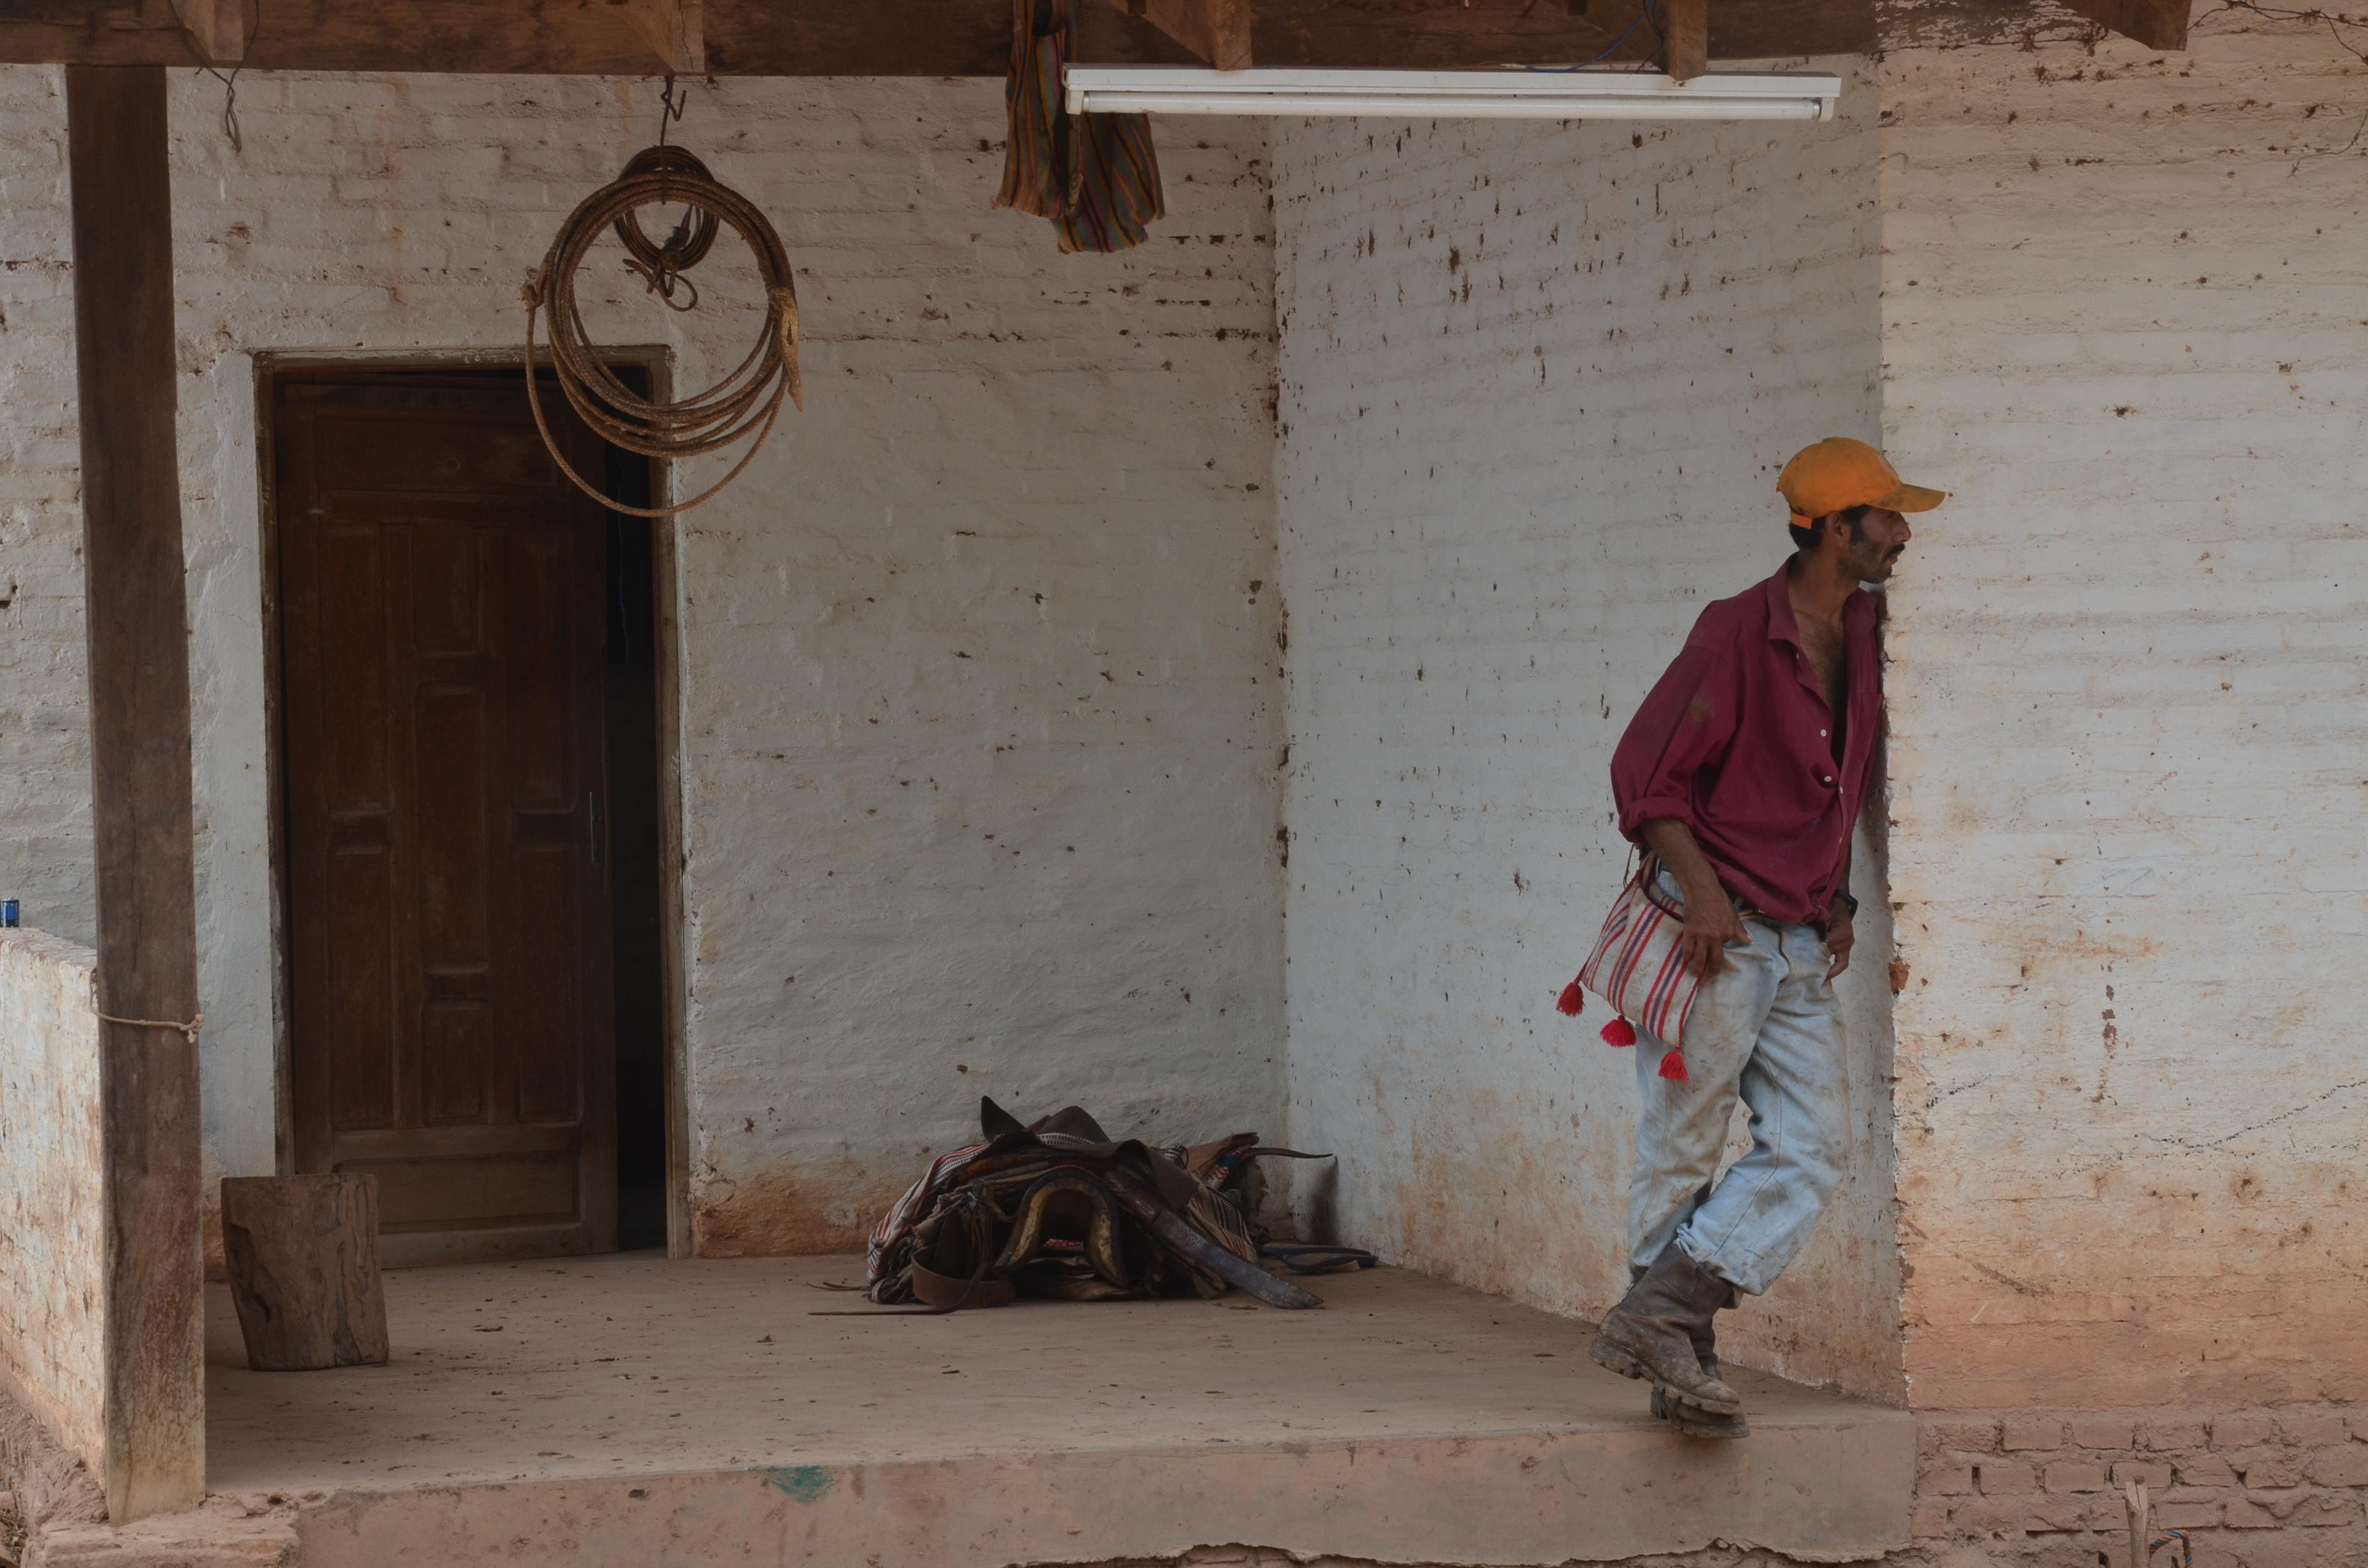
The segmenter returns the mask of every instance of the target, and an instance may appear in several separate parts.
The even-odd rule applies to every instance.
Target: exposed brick
[[[2126,1532],[2126,1508],[2122,1493],[2110,1490],[2102,1494],[2088,1494],[2080,1499],[2085,1505],[2085,1518],[2087,1527],[2092,1529],[2118,1529]]]
[[[2285,1443],[2314,1448],[2345,1444],[2349,1441],[2343,1412],[2335,1408],[2303,1407],[2280,1409],[2272,1413],[2272,1423],[2278,1438]]]
[[[2239,1478],[2225,1456],[2202,1455],[2180,1459],[2175,1467],[2176,1481],[2180,1486],[2229,1487],[2239,1484]]]
[[[2067,1424],[2070,1441],[2074,1446],[2086,1449],[2110,1450],[2125,1450],[2135,1447],[2135,1423],[2128,1419],[2099,1416],[2073,1416]]]
[[[2014,1560],[2017,1568],[2097,1568],[2099,1544],[2092,1536],[2084,1532],[2040,1538],[2028,1543],[2020,1556]]]
[[[2301,1483],[2304,1478],[2304,1455],[2288,1449],[2267,1447],[2257,1447],[2230,1453],[2227,1458],[2248,1489],[2294,1487]]]
[[[2063,1460],[2049,1464],[2044,1471],[2044,1487],[2050,1493],[2093,1493],[2104,1490],[2108,1484],[2107,1468],[2102,1463],[2088,1460]]]
[[[1969,1494],[1975,1491],[1969,1463],[1935,1463],[1919,1472],[1916,1487],[1919,1495],[1952,1496]]]
[[[1941,1449],[1973,1453],[1994,1451],[1998,1448],[1998,1422],[1991,1421],[1935,1421],[1925,1424],[1925,1430],[1934,1435]]]
[[[2267,1412],[2248,1412],[2214,1417],[2211,1424],[2211,1448],[2222,1450],[2251,1449],[2272,1441],[2276,1434],[2273,1418]]]
[[[2222,1522],[2223,1499],[2210,1498],[2186,1501],[2163,1501],[2154,1506],[2154,1517],[2159,1528],[2192,1530],[2217,1528]]]
[[[2001,1446],[2008,1450],[2053,1450],[2062,1446],[2065,1424],[2060,1418],[2037,1416],[2009,1416],[2002,1424]]]
[[[1950,1511],[1952,1532],[1961,1535],[1982,1535],[2004,1532],[2019,1533],[2024,1528],[2036,1494],[2026,1495],[1982,1496],[1952,1500]]]
[[[2368,1486],[2368,1445],[2346,1443],[2340,1447],[2322,1449],[2307,1456],[2305,1468],[2307,1479],[2316,1484],[2333,1487],[2351,1487]]]
[[[2026,1499],[2022,1528],[2028,1530],[2084,1530],[2092,1527],[2092,1498],[2084,1496],[2038,1496]]]
[[[2139,1447],[2156,1452],[2201,1449],[2206,1443],[2206,1429],[2203,1422],[2170,1419],[2154,1419],[2141,1423],[2137,1436]]]
[[[1915,1537],[1923,1540],[1943,1539],[1952,1533],[1953,1499],[1919,1494],[1911,1508],[1910,1529]]]
[[[2168,1459],[2123,1459],[2115,1460],[2108,1468],[2111,1481],[2115,1486],[2124,1486],[2134,1481],[2152,1488],[2160,1488],[2172,1483],[2174,1477],[2173,1463]],[[2232,1471],[2229,1477],[2230,1484],[2236,1480]]]
[[[2238,1568],[2358,1568],[2368,1560],[2368,1549],[2330,1551],[2327,1538],[2318,1534],[2283,1529],[2271,1532],[2248,1531],[2241,1536],[2219,1537],[2208,1543],[2199,1543],[2197,1568],[2231,1562]]]
[[[2313,1491],[2304,1498],[2291,1516],[2291,1521],[2296,1525],[2317,1528],[2357,1526],[2368,1517],[2368,1504],[2357,1494],[2345,1491]]]
[[[2276,1528],[2282,1522],[2276,1515],[2260,1502],[2246,1496],[2228,1499],[2223,1506],[2223,1523],[2226,1528],[2238,1529]]]
[[[1973,1469],[1979,1492],[1987,1496],[2016,1496],[2035,1494],[2040,1490],[2037,1473],[2032,1465],[2012,1460],[1988,1459]]]

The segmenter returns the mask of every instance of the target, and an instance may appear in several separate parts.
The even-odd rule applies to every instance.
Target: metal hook
[[[676,98],[676,75],[669,71],[664,77],[658,145],[666,146],[669,123],[681,120],[688,100],[688,88],[684,89],[680,101]]]
[[[670,70],[664,75],[657,145],[662,149],[668,145],[668,126],[681,119],[689,99],[687,87],[678,100],[676,95],[676,74]],[[670,242],[661,256],[659,270],[649,278],[671,308],[685,310],[696,305],[697,294],[693,289],[690,305],[672,306],[676,273],[671,258],[677,247]],[[659,160],[659,194],[661,204],[671,200],[670,170],[666,160]],[[688,235],[694,215],[687,209],[676,231],[676,240]]]

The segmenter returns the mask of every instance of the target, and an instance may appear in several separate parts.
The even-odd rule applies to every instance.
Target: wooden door
[[[616,1189],[609,894],[604,853],[604,514],[561,476],[530,422],[518,374],[359,373],[284,375],[271,388],[281,642],[287,943],[295,1170],[375,1173],[389,1263],[506,1257],[613,1249]],[[574,421],[561,427],[579,472],[600,474],[604,449]]]

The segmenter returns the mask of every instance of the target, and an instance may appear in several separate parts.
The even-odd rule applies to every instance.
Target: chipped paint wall
[[[982,1090],[1030,1114],[1080,1099],[1116,1127],[1186,1136],[1276,1124],[1281,1107],[1280,713],[1271,470],[1272,267],[1261,125],[1199,125],[1160,136],[1171,216],[1147,247],[1123,257],[1060,256],[1046,223],[989,208],[1001,167],[1002,90],[996,81],[815,80],[697,84],[677,135],[775,217],[801,275],[808,400],[734,488],[677,523],[695,1227],[709,1252],[848,1247],[932,1150],[973,1131]],[[567,210],[651,136],[654,82],[262,74],[238,82],[242,152],[223,138],[220,85],[187,71],[172,82],[185,524],[191,574],[206,1136],[217,1173],[269,1172],[276,1163],[274,984],[253,357],[265,350],[352,355],[513,349],[523,330],[516,290]],[[27,918],[88,933],[88,802],[62,76],[42,68],[0,70],[0,260],[7,268],[0,459],[0,891],[28,899]],[[678,388],[700,386],[746,351],[746,313],[645,309],[628,276],[603,262],[586,296],[600,341],[667,344]]]
[[[2368,1110],[2352,979],[2368,921],[2362,826],[2368,569],[2368,151],[2353,136],[2368,108],[2368,68],[2320,23],[2290,26],[2203,4],[2189,53],[2165,55],[2117,40],[1890,51],[1882,67],[1885,437],[1904,469],[1959,493],[1920,529],[1921,562],[1894,595],[1892,887],[1908,984],[1897,1006],[1900,1193],[1906,1217],[1907,1371],[1914,1403],[1935,1407],[2230,1407],[2368,1395],[2362,1156]]]
[[[1291,644],[1288,916],[1292,1138],[1340,1154],[1337,1180],[1304,1183],[1298,1199],[1313,1223],[1399,1260],[1565,1312],[1599,1314],[1625,1289],[1625,1196],[1637,1096],[1631,1061],[1569,1020],[1552,1009],[1621,883],[1625,848],[1613,828],[1606,768],[1615,740],[1705,604],[1761,581],[1789,551],[1773,478],[1796,448],[1825,434],[1877,434],[1875,97],[1864,66],[1833,61],[1848,83],[1838,122],[1822,126],[1315,122],[1279,127],[1274,143],[1282,393],[1279,479]],[[1880,836],[1860,844],[1861,962],[1843,983],[1851,1039],[1851,1169],[1815,1239],[1777,1290],[1722,1327],[1722,1346],[1749,1362],[1887,1397],[1899,1387]]]
[[[100,1147],[99,1028],[93,1001],[96,955],[88,949],[33,928],[0,930],[0,1390],[40,1421],[57,1444],[101,1472],[105,1440],[105,1193]]]

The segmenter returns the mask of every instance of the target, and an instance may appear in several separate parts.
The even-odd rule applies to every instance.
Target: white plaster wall
[[[57,523],[78,520],[78,431],[74,416],[73,310],[62,160],[63,107],[49,72],[0,73],[6,107],[0,107],[0,898],[17,897],[26,921],[86,942],[95,933],[79,528]]]
[[[1202,1136],[1280,1117],[1279,688],[1271,472],[1271,256],[1261,127],[1198,127],[1160,136],[1171,219],[1127,257],[1058,256],[1047,224],[988,207],[1002,166],[999,82],[809,80],[696,85],[677,135],[776,219],[800,273],[808,400],[734,488],[677,523],[696,1227],[709,1251],[846,1246],[934,1149],[973,1131],[981,1091],[1028,1115],[1080,1099],[1115,1126]],[[219,1173],[273,1168],[275,1070],[254,355],[508,349],[523,330],[516,290],[566,211],[655,133],[655,83],[246,74],[237,83],[243,153],[222,135],[220,85],[191,71],[172,81],[184,506],[191,588],[207,1144]],[[0,312],[6,315],[0,458],[0,881],[59,929],[88,931],[87,805],[62,76],[41,68],[0,71]],[[698,387],[745,352],[753,275],[702,270],[713,308],[680,317],[654,307],[604,252],[587,293],[601,340],[668,345],[678,388]]]
[[[89,949],[32,928],[0,930],[0,1389],[40,1420],[59,1445],[102,1474],[105,1440],[105,1197],[101,1143],[99,1028],[93,999],[96,955]]]
[[[1704,604],[1762,581],[1790,551],[1773,479],[1795,449],[1827,434],[1877,434],[1875,106],[1864,67],[1829,61],[1848,82],[1838,123],[1816,126],[1305,122],[1275,132],[1283,583],[1290,618],[1289,926],[1292,1138],[1341,1154],[1337,1182],[1302,1187],[1311,1221],[1402,1261],[1568,1312],[1600,1314],[1626,1287],[1625,1195],[1637,1099],[1631,1057],[1600,1044],[1600,1002],[1576,1024],[1553,1012],[1623,876],[1606,772],[1612,745]],[[1897,1392],[1897,1293],[1889,1140],[1889,1053],[1879,844],[1861,843],[1858,887],[1870,903],[1856,968],[1843,982],[1851,1040],[1850,1176],[1816,1236],[1775,1292],[1735,1315],[1721,1342],[1747,1361],[1881,1395]]]
[[[2201,3],[2191,51],[2169,56],[2121,41],[1891,51],[1882,67],[1885,437],[1906,470],[1958,493],[1921,527],[1920,562],[1893,595],[1893,876],[1907,985],[1897,1012],[1908,1377],[1918,1406],[2238,1404],[2368,1395],[2368,1233],[2361,1204],[2368,1102],[2355,978],[2368,926],[2368,144],[2353,140],[2368,105],[2368,69],[2318,22],[2287,27]]]

